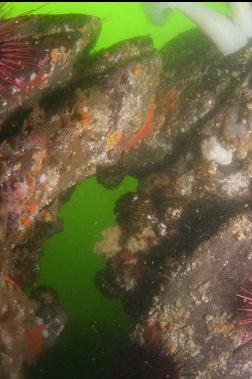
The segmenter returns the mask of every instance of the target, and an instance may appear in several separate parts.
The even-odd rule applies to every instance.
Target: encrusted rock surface
[[[206,378],[252,378],[250,329],[239,324],[239,318],[249,318],[245,311],[239,311],[243,306],[236,296],[242,286],[247,289],[251,271],[251,110],[250,47],[229,59],[221,57],[217,50],[197,32],[193,31],[179,37],[163,49],[164,59],[164,71],[158,93],[152,135],[139,143],[138,148],[129,151],[116,166],[99,172],[101,182],[111,187],[120,181],[123,173],[132,173],[140,179],[139,188],[135,194],[129,194],[120,200],[115,211],[118,225],[104,232],[104,240],[96,244],[96,251],[107,258],[107,267],[96,279],[105,294],[121,298],[127,310],[140,320],[132,337],[133,341],[144,348],[152,345],[147,335],[152,334],[151,341],[155,340],[153,347],[158,344],[167,355],[173,356],[179,367],[183,366],[181,377]]]
[[[42,96],[59,87],[63,87],[74,76],[76,69],[76,64],[80,57],[85,56],[94,43],[101,29],[101,24],[99,19],[95,17],[83,15],[32,15],[18,18],[16,22],[21,25],[18,30],[23,39],[27,35],[33,61],[17,74],[14,81],[10,83],[6,89],[12,95],[1,94],[0,99],[0,131],[9,131],[18,124],[17,120],[25,113],[25,110],[30,109],[40,100]],[[8,125],[3,123],[8,121]]]
[[[120,298],[128,312],[136,317],[137,325],[133,334],[134,349],[153,364],[173,363],[171,377],[247,379],[252,377],[250,329],[240,325],[239,320],[247,313],[238,309],[244,307],[236,295],[242,286],[249,289],[247,282],[251,275],[252,239],[251,183],[252,171],[252,124],[251,45],[230,57],[224,58],[212,44],[198,31],[190,31],[178,37],[159,52],[154,49],[149,37],[125,41],[95,55],[87,55],[88,48],[95,40],[100,29],[100,20],[87,16],[29,16],[27,25],[33,30],[38,49],[38,62],[42,62],[34,72],[28,72],[19,90],[14,92],[18,102],[11,104],[11,98],[3,99],[1,111],[2,128],[0,150],[0,294],[3,313],[9,307],[11,311],[0,320],[0,343],[3,347],[0,353],[0,368],[3,378],[21,378],[23,363],[34,360],[43,349],[52,345],[64,326],[66,317],[53,290],[46,287],[36,290],[29,299],[23,293],[21,288],[34,284],[39,271],[38,264],[42,241],[63,227],[57,216],[59,205],[74,187],[87,177],[98,173],[99,181],[112,188],[127,174],[133,174],[140,180],[137,193],[125,195],[118,203],[115,212],[118,225],[103,232],[103,240],[96,244],[97,252],[104,255],[107,261],[106,269],[98,275],[97,281],[106,295]],[[162,366],[159,370],[154,367],[151,372],[166,373]],[[25,112],[19,106],[32,107],[32,112]],[[16,327],[12,335],[9,330]]]

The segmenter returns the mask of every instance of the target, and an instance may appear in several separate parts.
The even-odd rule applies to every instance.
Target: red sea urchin
[[[25,21],[19,16],[12,18],[8,18],[11,12],[11,8],[7,7],[7,3],[2,2],[0,5],[0,92],[2,96],[7,95],[11,95],[20,84],[18,78],[22,77],[22,73],[26,70],[36,66],[33,50],[31,35],[19,33],[21,29],[24,25]]]
[[[239,310],[244,312],[246,316],[246,317],[240,320],[240,324],[243,325],[247,325],[252,326],[252,290],[241,287],[241,293],[236,295],[236,296],[244,302],[248,306],[241,308],[239,308]],[[246,342],[252,340],[252,334],[251,334]],[[249,282],[252,283],[252,278],[251,279],[250,277]]]
[[[159,326],[155,323],[149,325],[145,325],[142,344],[135,341],[131,341],[126,348],[117,352],[116,357],[112,366],[108,371],[107,379],[113,377],[123,379],[180,379],[182,375],[186,374],[189,378],[188,366],[185,361],[182,363],[179,354],[173,354],[168,352],[167,349],[161,339],[161,334]]]
[[[135,344],[130,344],[125,350],[118,353],[115,362],[109,370],[109,372],[106,378],[135,379],[180,379],[180,371],[174,359],[165,353],[162,348],[155,348],[144,346],[138,346]]]

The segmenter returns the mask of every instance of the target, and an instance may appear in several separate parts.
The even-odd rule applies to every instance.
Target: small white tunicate
[[[165,224],[163,223],[159,223],[158,225],[158,229],[160,234],[162,237],[166,236],[167,232],[167,228]]]
[[[47,339],[49,337],[49,333],[47,329],[44,329],[42,333],[44,338]]]
[[[45,184],[47,180],[47,178],[45,174],[42,174],[39,179],[40,184]]]
[[[50,120],[50,123],[55,123],[60,121],[60,116],[57,114],[56,114],[52,116]]]
[[[31,76],[30,77],[30,81],[34,81],[35,80],[37,75],[36,76],[36,72],[32,72]]]
[[[43,325],[43,321],[40,317],[36,317],[35,320],[35,324],[38,325]]]
[[[226,150],[220,143],[215,136],[213,136],[208,139],[203,141],[201,145],[201,150],[203,155],[207,160],[216,162],[217,164],[224,165],[228,165],[232,162],[233,154],[231,150]]]

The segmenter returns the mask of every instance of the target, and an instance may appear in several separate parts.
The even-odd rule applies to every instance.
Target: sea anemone
[[[34,56],[34,48],[32,42],[32,35],[28,34],[22,34],[21,31],[25,24],[25,18],[19,16],[12,18],[8,18],[12,10],[4,3],[0,3],[0,92],[2,96],[11,95],[19,85],[19,81],[18,80],[26,70],[36,67],[36,64]]]
[[[217,46],[221,52],[225,55],[231,54],[239,50],[247,44],[249,39],[252,35],[252,11],[249,2],[236,2],[230,3],[231,7],[231,16],[232,20],[205,6],[189,2],[159,2],[155,3],[145,3],[145,9],[154,24],[163,24],[166,20],[167,13],[172,9],[176,9],[182,12],[199,26],[202,30]]]

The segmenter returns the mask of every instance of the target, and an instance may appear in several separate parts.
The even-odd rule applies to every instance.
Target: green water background
[[[115,201],[128,191],[136,191],[138,182],[132,178],[126,178],[120,186],[114,190],[105,189],[97,183],[96,178],[89,178],[74,191],[70,201],[63,205],[60,212],[60,216],[64,221],[64,232],[54,236],[44,244],[43,255],[41,259],[41,273],[38,284],[46,284],[51,286],[58,292],[61,303],[68,314],[68,323],[55,348],[50,354],[42,358],[31,374],[32,379],[69,378],[99,379],[103,377],[103,370],[110,362],[113,349],[118,349],[126,342],[129,331],[133,328],[134,322],[123,310],[119,301],[108,299],[104,297],[94,284],[94,279],[97,272],[104,267],[103,258],[92,253],[94,245],[101,237],[101,231],[115,223],[113,212]],[[191,28],[195,25],[178,12],[173,12],[165,26],[159,27],[153,26],[148,20],[143,12],[142,3],[136,2],[72,2],[50,2],[40,9],[36,13],[51,14],[76,13],[92,14],[101,17],[103,22],[102,32],[96,45],[95,50],[107,47],[121,40],[142,35],[149,35],[153,38],[154,44],[157,48],[162,47],[167,41],[183,31]],[[22,2],[13,4],[13,12],[18,14],[39,8],[46,3],[36,2],[32,3]],[[207,4],[221,12],[227,12],[225,3],[212,2]]]

